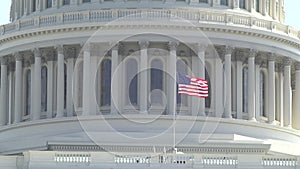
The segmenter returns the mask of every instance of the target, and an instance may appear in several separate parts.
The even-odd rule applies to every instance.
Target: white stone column
[[[294,115],[293,113],[293,127],[296,129],[300,130],[300,62],[296,62],[298,63],[295,63],[295,81],[296,79],[295,88],[295,97],[294,97],[295,99],[294,104],[295,102],[294,107],[295,109],[293,111]]]
[[[284,103],[284,126],[287,127],[291,127],[292,125],[292,99],[291,82],[291,59],[287,58],[286,58],[284,62],[284,85],[283,83],[284,100],[283,105]]]
[[[98,57],[94,55],[91,57],[90,78],[91,83],[90,84],[90,94],[91,92],[90,99],[90,115],[96,115],[97,113],[97,101],[96,94],[97,96],[96,87],[97,79],[96,74],[97,76]],[[96,52],[91,52],[94,53]],[[95,48],[94,46],[93,48]]]
[[[30,60],[31,68],[30,67],[31,73],[31,88],[30,97],[31,95],[30,104],[30,113],[29,111],[30,120],[33,120],[33,115],[34,107],[36,103],[34,99],[36,98],[34,98],[35,86],[35,67],[34,60],[35,60],[33,56]]]
[[[67,116],[69,117],[73,116],[74,110],[73,94],[72,93],[73,89],[72,91],[73,85],[72,86],[73,82],[74,66],[74,58],[76,54],[76,52],[74,48],[73,56],[70,56],[69,54],[67,61],[67,100],[66,100],[67,102],[66,106],[67,110]]]
[[[256,115],[255,116],[257,121],[260,121],[260,94],[259,95],[260,91],[260,67],[262,63],[262,59],[260,57],[256,57],[255,62],[255,77],[256,81],[255,85],[256,97],[255,103],[256,107],[255,106],[256,111]]]
[[[228,46],[226,46],[225,57],[225,90],[226,88],[225,93],[224,99],[225,103],[225,108],[224,117],[227,118],[232,118],[232,109],[231,111],[232,102],[231,97],[232,99],[231,92],[231,57],[233,48]]]
[[[195,75],[195,76],[200,78],[205,79],[205,51],[207,47],[207,45],[199,43],[200,44],[196,44],[195,48],[197,55],[197,56],[192,58],[192,71]],[[204,98],[192,97],[192,115],[195,116],[205,116],[205,100]],[[211,87],[210,85],[209,87]]]
[[[8,85],[7,87],[8,82],[8,78],[7,74],[8,70],[8,63],[7,59],[2,57],[1,60],[1,81],[0,98],[0,126],[6,125],[7,124],[8,106]]]
[[[120,77],[119,76],[120,70],[117,70],[117,69],[119,62],[119,54],[118,52],[119,46],[117,43],[112,49],[112,54],[111,59],[112,57],[111,74],[111,114],[115,114],[122,113],[118,111],[121,111],[120,102],[120,87],[122,86],[119,86],[120,81]],[[114,90],[115,89],[117,90]]]
[[[148,41],[140,41],[139,43],[140,47],[140,51],[141,55],[140,60],[140,68],[139,72],[140,76],[140,86],[139,91],[140,95],[139,99],[140,107],[140,113],[143,114],[148,114],[148,54],[148,50],[147,50],[149,43]]]
[[[284,98],[283,89],[283,79],[284,81],[283,72],[283,66],[284,65],[280,64],[278,66],[278,91],[276,92],[279,92],[278,97],[278,103],[277,103],[279,107],[279,110],[278,110],[280,124],[283,128],[284,119],[283,121],[283,113],[284,115],[283,111],[284,107],[283,102]]]
[[[12,124],[14,117],[13,118],[14,114],[14,102],[13,97],[14,91],[13,87],[14,88],[13,71],[13,67],[9,66],[8,71],[8,116],[7,121],[8,119],[7,125],[8,125]]]
[[[23,57],[18,53],[16,53],[15,57],[16,63],[15,61],[16,66],[15,73],[15,106],[14,123],[18,123],[21,122],[22,116],[22,94],[23,72],[23,68],[22,63]]]
[[[255,116],[255,60],[256,50],[255,52],[252,48],[250,51],[250,54],[248,60],[248,116],[249,120],[254,121],[256,121]]]
[[[33,117],[32,115],[33,120],[37,120],[40,119],[41,107],[41,54],[39,49],[35,49],[34,52],[35,61],[34,66],[34,82],[33,80],[34,85],[34,89],[33,96],[35,104],[34,103],[33,110]]]
[[[57,105],[56,118],[60,118],[64,116],[64,52],[63,46],[60,45],[56,47],[57,51],[57,96]]]
[[[242,108],[243,100],[243,90],[242,86],[243,84],[243,57],[241,56],[236,56],[236,77],[237,75],[236,81],[237,93],[236,91],[237,97],[236,95],[237,103],[237,119],[242,119],[243,117],[243,112]]]
[[[239,0],[233,0],[233,8],[239,8]]]
[[[177,56],[176,49],[177,51],[178,42],[172,42],[174,41],[170,42],[169,42],[168,46],[169,46],[170,51],[170,56],[168,57],[167,68],[168,72],[167,72],[169,76],[168,81],[169,82],[168,89],[168,110],[168,114],[171,115],[176,114],[176,108],[177,104],[176,99],[176,66]]]
[[[49,55],[47,55],[47,60],[48,58],[47,65],[47,69],[48,67],[47,74],[47,118],[52,118],[53,116],[53,93],[54,88],[53,83],[54,85],[53,78],[54,66],[54,62],[55,56],[54,58],[54,53],[49,53]]]
[[[223,64],[221,59],[219,58],[214,59],[215,63],[214,62],[215,70],[215,75],[213,83],[215,83],[214,87],[215,93],[214,98],[215,96],[215,117],[222,118],[222,117],[224,113],[224,102],[223,98],[224,93],[223,86],[224,86],[223,79],[223,72],[224,74],[223,68]]]
[[[267,15],[266,2],[266,0],[262,0],[262,11],[261,11],[264,16]]]
[[[268,55],[268,98],[269,96],[268,103],[268,112],[269,114],[268,119],[269,123],[274,124],[275,124],[275,61],[276,57],[275,54],[272,53],[269,57]]]
[[[85,44],[85,46],[83,48],[83,104],[82,115],[85,116],[89,115],[90,111],[90,99],[91,95],[90,90],[91,92],[90,85],[91,81],[90,80],[90,68],[91,64],[90,49],[90,44]]]

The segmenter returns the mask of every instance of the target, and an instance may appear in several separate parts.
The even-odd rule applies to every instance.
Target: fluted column
[[[227,118],[232,118],[232,112],[231,108],[232,104],[231,99],[232,95],[231,97],[231,57],[233,48],[228,46],[226,46],[225,60],[225,82],[226,94],[224,99],[225,101],[225,108],[224,117]]]
[[[119,95],[120,97],[119,88],[120,88],[119,83],[120,83],[119,78],[120,80],[119,75],[120,71],[118,70],[117,69],[119,62],[119,54],[118,52],[119,46],[117,43],[112,49],[112,58],[111,75],[111,84],[112,88],[111,93],[111,114],[118,114],[118,112],[121,113],[120,110],[120,100]],[[117,90],[112,90],[115,89]]]
[[[249,120],[256,121],[255,116],[255,59],[256,51],[251,49],[250,52],[250,54],[248,60],[248,110]]]
[[[261,86],[260,81],[260,68],[263,60],[259,56],[255,58],[255,77],[256,81],[255,85],[256,97],[256,105],[255,110],[256,108],[256,114],[255,116],[257,121],[260,121],[260,105],[259,107],[260,103],[260,84]]]
[[[57,107],[56,118],[59,118],[64,116],[64,52],[63,46],[59,45],[56,49],[57,49]]]
[[[242,92],[243,94],[243,86],[242,88],[243,82],[243,60],[242,56],[236,56],[236,77],[237,75],[236,83],[237,93],[236,91],[237,97],[236,95],[237,103],[237,119],[242,119],[243,117],[242,103],[243,97]]]
[[[23,68],[22,63],[23,57],[18,53],[16,53],[15,57],[16,63],[15,61],[16,66],[15,75],[15,110],[14,119],[14,123],[18,123],[21,122],[22,116],[22,92],[23,74],[22,72]]]
[[[296,79],[295,88],[295,94],[294,109],[293,113],[294,113],[293,117],[294,121],[293,119],[293,124],[294,128],[300,130],[300,62],[297,62],[295,65],[295,70],[296,68],[295,75],[295,81]]]
[[[41,107],[41,54],[39,49],[35,49],[34,52],[35,61],[34,66],[34,89],[33,96],[35,104],[34,103],[33,112],[33,117],[32,115],[33,120],[35,120],[40,119]]]
[[[269,123],[274,124],[275,124],[275,58],[276,60],[275,54],[271,54],[268,58],[268,98],[268,111],[269,115],[268,117]]]
[[[8,88],[7,84],[8,78],[7,74],[8,68],[7,62],[8,62],[6,58],[1,58],[1,81],[0,98],[0,125],[2,126],[7,124],[8,102]]]
[[[168,94],[169,98],[168,103],[168,114],[171,115],[176,114],[176,68],[177,54],[176,52],[178,44],[179,43],[171,41],[173,42],[169,42],[170,56],[168,57],[167,68],[170,79],[169,77],[168,82],[169,82],[168,89]]]
[[[278,91],[276,92],[280,93],[278,95],[278,103],[277,103],[279,107],[279,118],[280,124],[283,128],[284,119],[283,115],[284,113],[284,107],[283,103],[284,98],[283,89],[283,79],[284,81],[283,72],[283,65],[281,64],[279,65],[278,66]]]
[[[55,59],[54,55],[54,51],[47,55],[47,87],[47,118],[52,118],[53,116],[53,98],[54,80],[53,76],[54,68],[54,59]]]
[[[284,82],[283,86],[284,90],[284,126],[287,127],[291,127],[292,125],[292,99],[291,82],[291,59],[287,58],[286,58],[284,62]]]
[[[239,0],[233,0],[233,8],[239,8]]]
[[[97,99],[96,97],[97,93],[95,89],[96,89],[97,80],[96,75],[97,75],[98,59],[97,55],[91,55],[90,75],[90,95],[90,113],[88,114],[92,115],[96,115],[97,113],[98,106],[97,105]],[[99,46],[97,45],[92,45],[91,50],[95,49]],[[95,52],[90,52],[93,53],[97,53]]]
[[[90,90],[90,82],[91,84],[90,77],[90,67],[91,63],[90,52],[90,44],[85,44],[85,45],[83,48],[83,104],[82,115],[85,116],[89,115],[90,111],[90,95],[91,97]]]
[[[208,45],[199,43],[200,44],[196,44],[195,48],[197,55],[196,57],[192,57],[192,70],[195,75],[195,76],[200,78],[205,79],[205,51]],[[192,115],[195,116],[205,116],[205,99],[201,98],[200,100],[198,97],[192,97]]]
[[[145,114],[149,113],[148,112],[148,71],[147,73],[148,65],[148,55],[147,50],[149,43],[148,41],[140,41],[139,43],[141,51],[140,49],[141,56],[140,59],[140,72],[139,70],[140,78],[140,86],[139,90],[140,96],[139,100],[140,106],[140,113]]]
[[[76,51],[75,49],[71,49],[74,51],[68,56],[67,61],[67,96],[66,103],[67,115],[68,117],[73,116],[74,109],[74,105],[72,91],[73,85],[72,87],[73,82],[74,64],[74,58],[76,55]]]

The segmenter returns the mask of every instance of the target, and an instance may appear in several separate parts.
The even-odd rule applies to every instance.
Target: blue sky
[[[300,18],[297,17],[300,17],[300,9],[299,11],[300,1],[298,0],[285,0],[286,21],[286,24],[293,26],[299,29],[300,31]],[[8,23],[9,23],[9,19],[10,1],[12,0],[0,0],[0,25],[2,25]]]

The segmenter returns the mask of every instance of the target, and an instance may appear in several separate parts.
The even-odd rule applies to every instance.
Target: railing
[[[207,166],[234,166],[238,165],[238,161],[237,157],[229,157],[221,156],[217,157],[213,156],[208,156],[210,157],[203,157],[203,164]]]
[[[278,23],[279,22],[264,20],[259,18],[251,17],[248,15],[243,15],[235,13],[227,13],[215,11],[199,10],[171,9],[114,9],[112,10],[99,10],[85,11],[71,12],[61,13],[44,16],[39,16],[28,19],[21,20],[8,24],[0,26],[0,35],[4,35],[21,30],[35,28],[52,25],[60,25],[72,23],[97,22],[106,22],[111,21],[125,17],[128,19],[136,19],[134,20],[143,19],[148,20],[146,19],[167,20],[171,21],[176,20],[185,20],[200,23],[202,22],[216,24],[249,27],[256,29],[264,30],[278,33],[287,35],[296,39],[300,39],[300,34],[298,30],[292,27]]]
[[[82,153],[56,153],[54,157],[54,161],[57,163],[69,163],[84,164],[88,165],[91,161],[91,156],[90,154]]]
[[[264,157],[262,160],[262,165],[268,167],[295,167],[297,164],[297,159],[295,158],[286,158],[282,157],[284,158],[272,157]]]

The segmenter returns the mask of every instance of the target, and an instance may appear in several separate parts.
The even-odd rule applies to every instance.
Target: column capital
[[[296,70],[300,70],[300,62],[296,62],[294,63],[295,67]]]
[[[33,49],[34,58],[35,57],[41,57],[41,53],[40,49],[37,48]]]
[[[254,49],[250,49],[249,52],[249,58],[252,58],[256,56],[258,52],[258,51]]]
[[[284,68],[284,65],[282,63],[279,63],[275,64],[275,71],[278,72],[282,72]]]
[[[284,66],[290,66],[292,63],[292,59],[291,59],[287,57],[285,58],[284,58],[283,62]]]
[[[275,61],[276,59],[276,54],[274,53],[269,53],[267,54],[268,60],[269,61]]]
[[[65,58],[75,58],[76,56],[76,48],[74,47],[68,47],[64,49],[64,54]]]
[[[139,41],[138,43],[140,47],[140,49],[147,49],[149,45],[149,41],[146,41],[142,40],[144,41]]]
[[[112,45],[111,50],[119,50],[120,46],[120,43],[118,42],[110,42],[109,44],[111,47]]]
[[[16,61],[22,61],[23,59],[23,55],[20,54],[20,52],[16,52],[14,55]]]
[[[234,49],[234,47],[230,46],[225,46],[225,55],[227,55],[232,54],[232,53]]]
[[[55,48],[58,54],[64,54],[64,49],[63,45],[58,45],[56,46],[55,47]]]
[[[195,46],[195,50],[196,48],[197,52],[205,52],[208,46],[207,44],[203,43],[196,43]]]
[[[8,59],[5,57],[1,57],[0,59],[1,65],[8,65]]]
[[[91,44],[89,43],[83,43],[80,45],[82,49],[82,51],[89,52],[91,47]]]
[[[46,57],[47,61],[55,61],[56,59],[56,52],[53,50],[48,50],[50,51],[46,51],[45,55],[46,53]]]
[[[177,46],[180,44],[176,41],[170,41],[168,44],[169,49],[171,50],[175,50],[176,52]]]
[[[264,60],[260,57],[256,57],[255,60],[255,64],[260,65],[262,65],[263,61]]]

